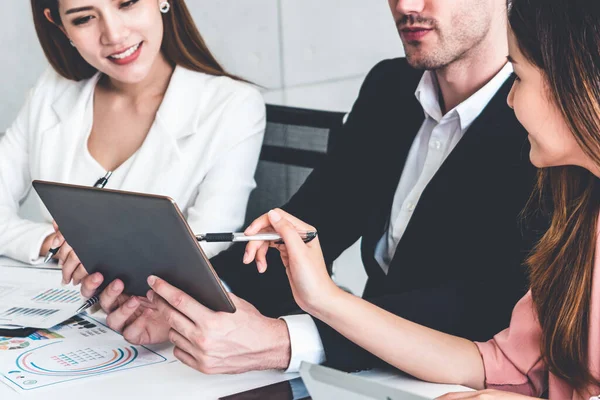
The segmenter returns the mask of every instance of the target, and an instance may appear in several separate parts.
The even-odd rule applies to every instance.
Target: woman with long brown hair
[[[245,81],[227,73],[215,59],[203,41],[183,0],[31,0],[34,22],[41,46],[51,66],[39,80],[14,123],[0,141],[0,255],[31,263],[41,262],[49,249],[62,245],[56,257],[62,266],[65,283],[73,277],[76,284],[86,273],[71,248],[53,228],[50,217],[38,200],[46,221],[38,224],[21,218],[17,215],[19,204],[29,191],[31,179],[39,179],[91,186],[100,178],[111,172],[106,188],[170,195],[178,203],[193,229],[205,231],[235,231],[243,224],[248,197],[255,184],[253,178],[263,138],[265,123],[265,107],[260,93]],[[204,245],[209,258],[224,249],[222,244]]]
[[[531,145],[530,159],[540,170],[538,188],[529,205],[535,210],[542,209],[551,216],[551,225],[528,259],[531,289],[514,308],[510,327],[485,343],[476,343],[429,329],[396,316],[337,288],[327,274],[318,240],[304,244],[296,232],[313,228],[281,210],[275,210],[255,221],[245,232],[251,235],[262,229],[273,228],[284,237],[285,246],[273,245],[279,247],[296,300],[303,309],[390,364],[419,378],[433,382],[461,384],[481,391],[447,394],[443,399],[523,399],[548,393],[550,399],[597,399],[600,392],[600,245],[598,213],[600,209],[600,7],[596,2],[587,0],[512,0],[509,9],[509,59],[514,67],[516,79],[508,100],[519,120],[528,131]],[[257,258],[265,264],[265,245],[257,241],[247,246],[247,261]]]

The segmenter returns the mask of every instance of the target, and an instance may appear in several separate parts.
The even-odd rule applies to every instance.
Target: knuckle
[[[201,356],[197,359],[198,370],[199,369],[202,373],[210,375],[214,373],[214,367],[205,357]]]
[[[101,307],[104,312],[110,315],[113,303],[114,303],[111,299],[107,298],[107,297],[104,293],[100,295],[100,300],[99,302]]]
[[[174,326],[175,322],[175,313],[171,310],[170,310],[166,312],[165,319],[168,325],[172,327]]]
[[[204,374],[210,375],[209,369],[206,365],[199,361],[197,361],[197,370]]]
[[[100,301],[99,303],[102,310],[106,313],[110,315],[109,313],[110,311],[108,305],[107,306],[106,302]],[[108,316],[107,318],[107,323],[108,321]]]
[[[248,250],[253,251],[251,252],[256,252],[260,247],[260,243],[257,241],[256,241],[249,243],[247,246]]]
[[[178,338],[176,332],[172,329],[170,329],[168,336],[170,342],[174,344],[175,345],[177,345]]]
[[[186,302],[185,297],[182,292],[178,292],[173,296],[172,301],[172,303],[174,307],[179,308],[184,306]]]
[[[203,352],[207,349],[209,348],[209,341],[206,337],[202,336],[195,336],[192,341],[192,344]]]
[[[69,278],[71,277],[74,271],[74,267],[70,261],[68,260],[67,260],[63,262],[63,268],[62,266],[63,275]]]
[[[126,341],[130,343],[135,345],[139,345],[143,343],[141,341],[139,337],[139,336],[132,334],[126,330],[123,332],[123,336]]]
[[[106,319],[107,324],[109,327],[118,331],[120,331],[119,326],[118,328],[116,318],[114,314],[114,313],[110,314],[109,314]]]

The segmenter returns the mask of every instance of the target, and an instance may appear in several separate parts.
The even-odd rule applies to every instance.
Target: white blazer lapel
[[[92,96],[100,74],[96,74],[93,78],[70,85],[66,89],[63,93],[59,95],[52,106],[57,118],[57,122],[41,134],[41,151],[45,153],[40,159],[40,170],[41,178],[64,182],[69,179],[69,172],[72,168],[75,156],[81,149],[82,140],[87,136],[84,130],[88,129],[94,115],[86,115],[86,107]]]

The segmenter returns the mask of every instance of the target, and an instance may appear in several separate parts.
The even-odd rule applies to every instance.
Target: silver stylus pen
[[[204,234],[199,234],[195,236],[198,241],[213,242],[237,242],[260,241],[275,241],[282,242],[282,237],[276,233],[262,233],[254,235],[246,235],[243,233],[208,233]],[[317,231],[299,231],[300,236],[305,243],[312,241],[317,235]]]

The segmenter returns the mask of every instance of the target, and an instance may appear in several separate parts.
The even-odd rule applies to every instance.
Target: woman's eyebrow
[[[93,9],[94,8],[90,6],[87,6],[83,7],[73,8],[66,11],[65,14],[71,14],[80,12],[85,11],[89,11]]]

